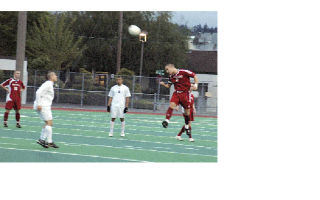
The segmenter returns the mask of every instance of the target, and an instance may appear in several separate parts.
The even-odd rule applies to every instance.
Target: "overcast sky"
[[[202,25],[206,24],[210,27],[217,27],[217,12],[215,11],[175,11],[173,16],[172,21],[175,23],[181,24],[185,24],[190,27],[200,24]]]

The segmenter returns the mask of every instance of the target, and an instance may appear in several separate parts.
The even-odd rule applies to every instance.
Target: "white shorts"
[[[41,120],[46,121],[52,120],[53,119],[52,116],[51,107],[42,107],[42,110],[40,111],[37,110],[37,112]]]
[[[123,118],[125,117],[124,110],[125,107],[121,106],[111,106],[111,118]]]

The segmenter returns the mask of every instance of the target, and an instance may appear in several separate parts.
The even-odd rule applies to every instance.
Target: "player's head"
[[[167,64],[165,67],[166,74],[167,73],[170,75],[177,73],[177,69],[175,68],[174,64]]]
[[[19,70],[16,70],[14,73],[14,79],[20,79],[20,76],[21,74]]]
[[[116,82],[119,86],[123,84],[123,78],[120,76],[116,78]]]
[[[47,77],[48,80],[55,82],[57,81],[57,76],[55,72],[48,72]]]

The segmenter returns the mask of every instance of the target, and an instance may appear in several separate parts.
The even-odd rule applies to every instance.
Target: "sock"
[[[170,119],[172,115],[173,109],[170,107],[169,107],[166,113],[166,119],[169,120],[170,120]]]
[[[4,123],[6,124],[8,119],[9,113],[5,112],[4,115]]]
[[[110,133],[113,133],[114,126],[114,122],[112,121],[110,121]]]
[[[189,121],[189,116],[185,115],[184,114],[186,129],[188,127]]]
[[[46,135],[45,128],[42,128],[41,134],[40,137],[41,140],[46,140]]]
[[[125,129],[125,121],[121,122],[121,133],[124,133]]]
[[[20,113],[16,113],[16,119],[18,125],[20,122]]]
[[[47,125],[46,127],[45,125],[45,129],[47,137],[47,141],[48,143],[52,143],[53,142],[52,139],[52,127]]]
[[[185,130],[185,126],[183,126],[178,134],[178,136],[181,136],[182,134]]]
[[[190,134],[188,134],[189,138],[192,138],[191,132],[192,128],[193,127],[189,126],[190,132]]]

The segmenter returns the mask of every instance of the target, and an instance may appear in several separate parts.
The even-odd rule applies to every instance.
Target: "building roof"
[[[194,50],[187,53],[187,68],[196,73],[203,74],[217,74],[217,51],[196,51]]]

